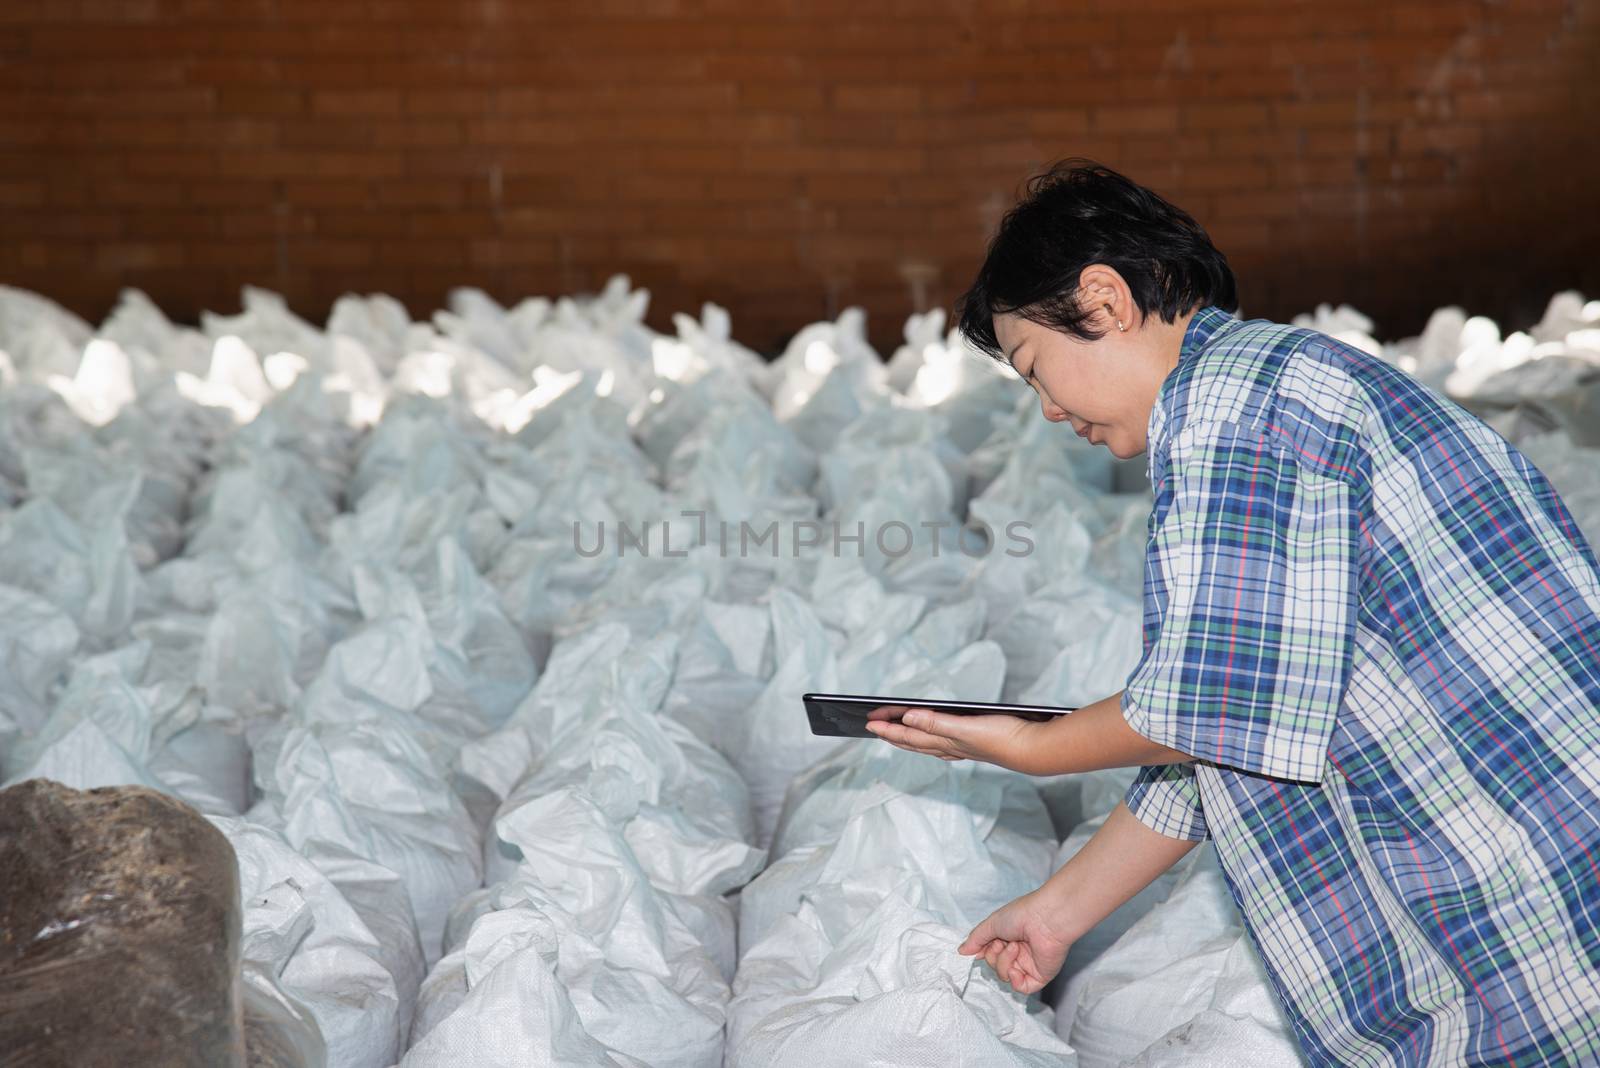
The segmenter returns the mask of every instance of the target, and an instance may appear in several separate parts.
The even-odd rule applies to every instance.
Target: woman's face
[[[1099,341],[1086,341],[1028,320],[1014,313],[999,313],[993,319],[996,337],[1012,366],[1039,395],[1044,417],[1053,422],[1068,421],[1079,435],[1125,460],[1144,452],[1150,415],[1161,384],[1175,366],[1189,315],[1182,316],[1177,324],[1164,324],[1154,315],[1139,324],[1137,314],[1123,316],[1125,329],[1118,331],[1114,317],[1092,324],[1107,331]]]

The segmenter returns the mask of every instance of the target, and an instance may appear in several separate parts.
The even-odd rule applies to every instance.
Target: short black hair
[[[1226,259],[1191,215],[1114,170],[1089,160],[1074,157],[1057,163],[1028,181],[1026,195],[1003,218],[975,281],[958,303],[959,330],[974,346],[1003,362],[1006,358],[994,332],[993,315],[1014,312],[1032,321],[1090,341],[1103,336],[1087,324],[1091,311],[1080,306],[1076,296],[1082,270],[1091,263],[1107,263],[1123,276],[1142,317],[1155,312],[1168,324],[1192,308],[1214,305],[1230,312],[1237,310],[1236,282]]]

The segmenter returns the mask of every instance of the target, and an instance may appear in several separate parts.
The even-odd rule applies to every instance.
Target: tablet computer
[[[865,728],[869,720],[898,720],[909,708],[926,708],[941,712],[966,715],[1005,714],[1041,721],[1077,710],[1065,707],[1017,704],[814,693],[805,693],[803,700],[813,733],[817,735],[844,737],[877,737]]]

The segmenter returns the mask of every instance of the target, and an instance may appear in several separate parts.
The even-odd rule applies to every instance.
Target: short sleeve
[[[1197,841],[1207,838],[1208,832],[1203,816],[1198,788],[1192,763],[1141,767],[1125,796],[1125,803],[1134,816],[1151,829],[1168,837]]]
[[[1320,783],[1334,722],[1348,682],[1353,651],[1359,524],[1350,485],[1298,463],[1289,446],[1262,429],[1214,422],[1184,429],[1177,437],[1159,489],[1146,559],[1144,655],[1126,683],[1122,712],[1131,728],[1149,739],[1205,761],[1270,777]]]

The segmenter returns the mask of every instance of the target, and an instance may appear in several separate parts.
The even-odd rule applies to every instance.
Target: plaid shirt
[[[1144,654],[1123,692],[1123,715],[1139,734],[1196,757],[1196,762],[1142,769],[1126,800],[1141,821],[1168,836],[1213,839],[1231,890],[1305,1053],[1316,1064],[1600,1064],[1600,567],[1548,480],[1518,451],[1476,418],[1383,361],[1317,333],[1203,308],[1189,324],[1177,366],[1162,385],[1149,424],[1149,472],[1155,495],[1147,547]]]

